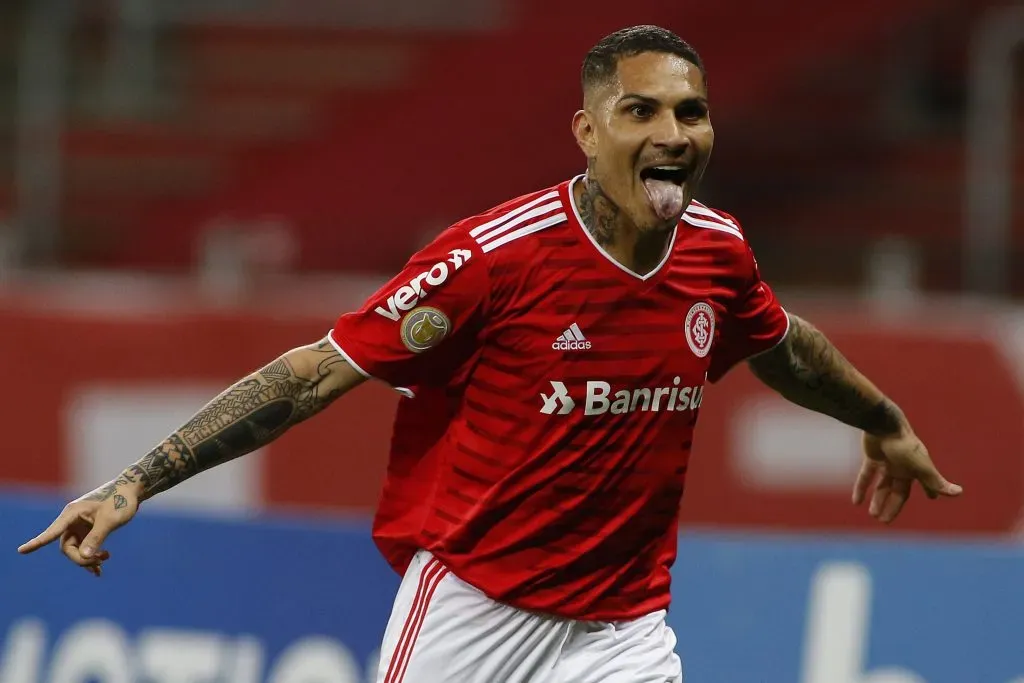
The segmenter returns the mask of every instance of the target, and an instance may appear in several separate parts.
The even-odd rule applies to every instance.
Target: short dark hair
[[[618,30],[604,38],[590,49],[583,62],[581,77],[581,84],[584,91],[594,86],[608,82],[616,75],[619,59],[650,52],[672,54],[678,56],[695,65],[700,71],[707,86],[707,77],[703,63],[695,49],[672,31],[653,25],[639,25]]]

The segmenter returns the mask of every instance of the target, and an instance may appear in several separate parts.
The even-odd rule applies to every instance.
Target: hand
[[[955,497],[961,494],[963,488],[950,482],[943,477],[932,462],[925,446],[915,434],[909,430],[886,436],[877,436],[865,433],[863,441],[864,460],[853,490],[853,504],[858,505],[863,502],[871,485],[875,485],[869,508],[869,515],[885,523],[891,523],[899,514],[910,495],[914,481],[918,481],[928,497],[934,499],[940,496]]]
[[[26,554],[33,552],[59,539],[61,552],[73,562],[85,568],[96,576],[101,576],[102,565],[111,555],[102,547],[108,535],[132,519],[137,511],[140,503],[138,491],[122,482],[112,482],[68,504],[61,513],[48,528],[33,539],[19,547],[19,553]]]

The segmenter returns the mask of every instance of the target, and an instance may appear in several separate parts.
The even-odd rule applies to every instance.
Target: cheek
[[[618,195],[620,201],[627,199],[627,194],[631,191],[634,175],[635,156],[631,147],[621,146],[606,151],[607,153],[603,155],[602,160],[604,173],[609,185]]]
[[[602,151],[607,169],[615,174],[620,179],[628,179],[632,177],[638,157],[643,147],[643,138],[626,134],[613,132],[607,139]]]
[[[702,153],[706,156],[709,156],[713,148],[715,136],[713,128],[712,129],[709,124],[706,131],[700,136],[700,145]]]
[[[602,139],[597,158],[597,164],[605,178],[609,181],[618,181],[622,175],[624,166],[628,161],[620,141],[613,136],[607,136]]]

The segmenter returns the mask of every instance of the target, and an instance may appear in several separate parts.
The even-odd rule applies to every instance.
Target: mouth
[[[678,186],[682,186],[687,180],[689,175],[689,171],[687,167],[679,165],[659,165],[641,169],[640,174],[641,182],[645,183],[649,180],[671,183]]]
[[[645,189],[649,203],[653,211],[661,221],[678,220],[684,209],[684,187],[689,177],[689,168],[681,165],[656,165],[641,169],[639,176],[641,182]]]

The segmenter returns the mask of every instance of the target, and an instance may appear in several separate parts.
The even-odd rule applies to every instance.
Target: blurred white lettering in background
[[[13,623],[6,634],[0,662],[0,683],[270,683],[371,683],[375,680],[377,653],[361,666],[347,647],[335,639],[323,636],[307,636],[293,642],[272,661],[267,661],[264,643],[251,636],[228,636],[223,633],[159,628],[143,630],[135,639],[113,621],[98,619],[80,621],[62,634],[51,634],[42,620],[28,617]]]

